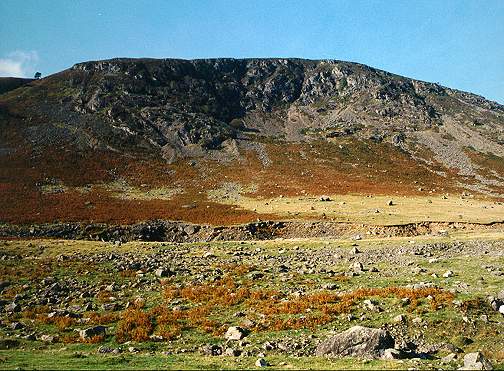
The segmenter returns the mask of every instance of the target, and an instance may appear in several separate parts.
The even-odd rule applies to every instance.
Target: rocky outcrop
[[[504,107],[472,94],[461,92],[435,84],[409,79],[359,64],[333,60],[269,59],[224,59],[187,60],[169,59],[116,59],[79,63],[68,70],[39,81],[31,87],[30,93],[37,97],[32,105],[23,111],[26,116],[44,118],[45,122],[58,122],[58,126],[44,125],[32,125],[29,134],[37,145],[45,145],[41,138],[51,137],[97,148],[110,148],[125,152],[152,151],[172,162],[179,157],[200,156],[211,150],[221,150],[225,141],[235,139],[250,139],[257,135],[294,140],[328,139],[340,136],[355,135],[379,141],[387,140],[401,146],[410,133],[442,125],[446,117],[464,121],[469,125],[476,122],[482,130],[504,120]],[[12,98],[7,105],[16,104],[16,98]],[[46,92],[51,92],[46,98],[41,99]]]

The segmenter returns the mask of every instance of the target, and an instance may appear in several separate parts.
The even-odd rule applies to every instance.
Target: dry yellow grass
[[[137,187],[133,186],[124,181],[116,181],[112,182],[86,187],[78,187],[76,188],[79,192],[84,193],[90,192],[92,189],[97,187],[111,192],[113,197],[125,200],[171,200],[176,195],[183,193],[183,189],[179,188],[159,187],[161,188]]]
[[[232,202],[247,210],[253,210],[260,214],[273,213],[288,219],[320,219],[324,218],[340,222],[362,223],[372,225],[392,225],[426,221],[445,222],[457,222],[488,223],[500,221],[504,221],[504,204],[490,200],[467,198],[462,198],[458,196],[449,196],[445,198],[438,196],[410,196],[406,197],[350,195],[335,195],[330,197],[331,201],[322,201],[317,197],[280,197],[269,199],[259,199],[243,196]],[[387,204],[392,201],[392,205]]]

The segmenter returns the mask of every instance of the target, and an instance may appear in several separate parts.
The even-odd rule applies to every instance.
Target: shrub
[[[149,335],[153,332],[153,325],[149,315],[141,310],[133,309],[129,309],[123,312],[123,317],[118,323],[116,333],[116,339],[118,342],[135,341],[145,341],[149,339]]]

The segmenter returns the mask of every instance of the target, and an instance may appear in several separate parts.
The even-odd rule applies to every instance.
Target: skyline
[[[418,1],[414,3],[402,1],[314,1],[309,3],[302,1],[270,1],[258,0],[252,3],[223,0],[205,1],[188,0],[183,2],[157,0],[149,1],[108,1],[104,4],[98,1],[72,1],[56,0],[49,2],[3,0],[0,4],[0,32],[3,41],[0,47],[0,75],[32,77],[35,71],[39,71],[45,76],[66,69],[79,62],[119,57],[180,58],[186,59],[227,57],[236,58],[283,58],[334,59],[360,63],[408,77],[475,93],[504,104],[504,50],[501,46],[504,35],[504,1],[487,1],[484,8],[479,1]]]

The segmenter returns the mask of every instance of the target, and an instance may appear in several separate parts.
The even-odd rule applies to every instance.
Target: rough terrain
[[[114,59],[79,63],[66,70],[39,80],[0,78],[0,368],[5,369],[180,369],[209,368],[247,369],[266,367],[281,369],[487,369],[504,367],[504,106],[473,94],[396,75],[356,63],[330,60],[270,59],[217,59],[195,60]]]
[[[0,367],[123,368],[191,368],[201,364],[207,367],[252,368],[259,359],[276,368],[454,368],[463,364],[464,355],[479,350],[494,366],[503,365],[504,319],[498,308],[503,305],[504,255],[502,234],[466,234],[453,238],[440,236],[367,240],[302,240],[176,244],[131,242],[118,246],[112,243],[56,240],[6,241],[2,242],[2,303]],[[343,359],[315,356],[317,348],[329,338],[356,325],[384,329],[395,342],[366,354],[359,351],[342,353]]]

